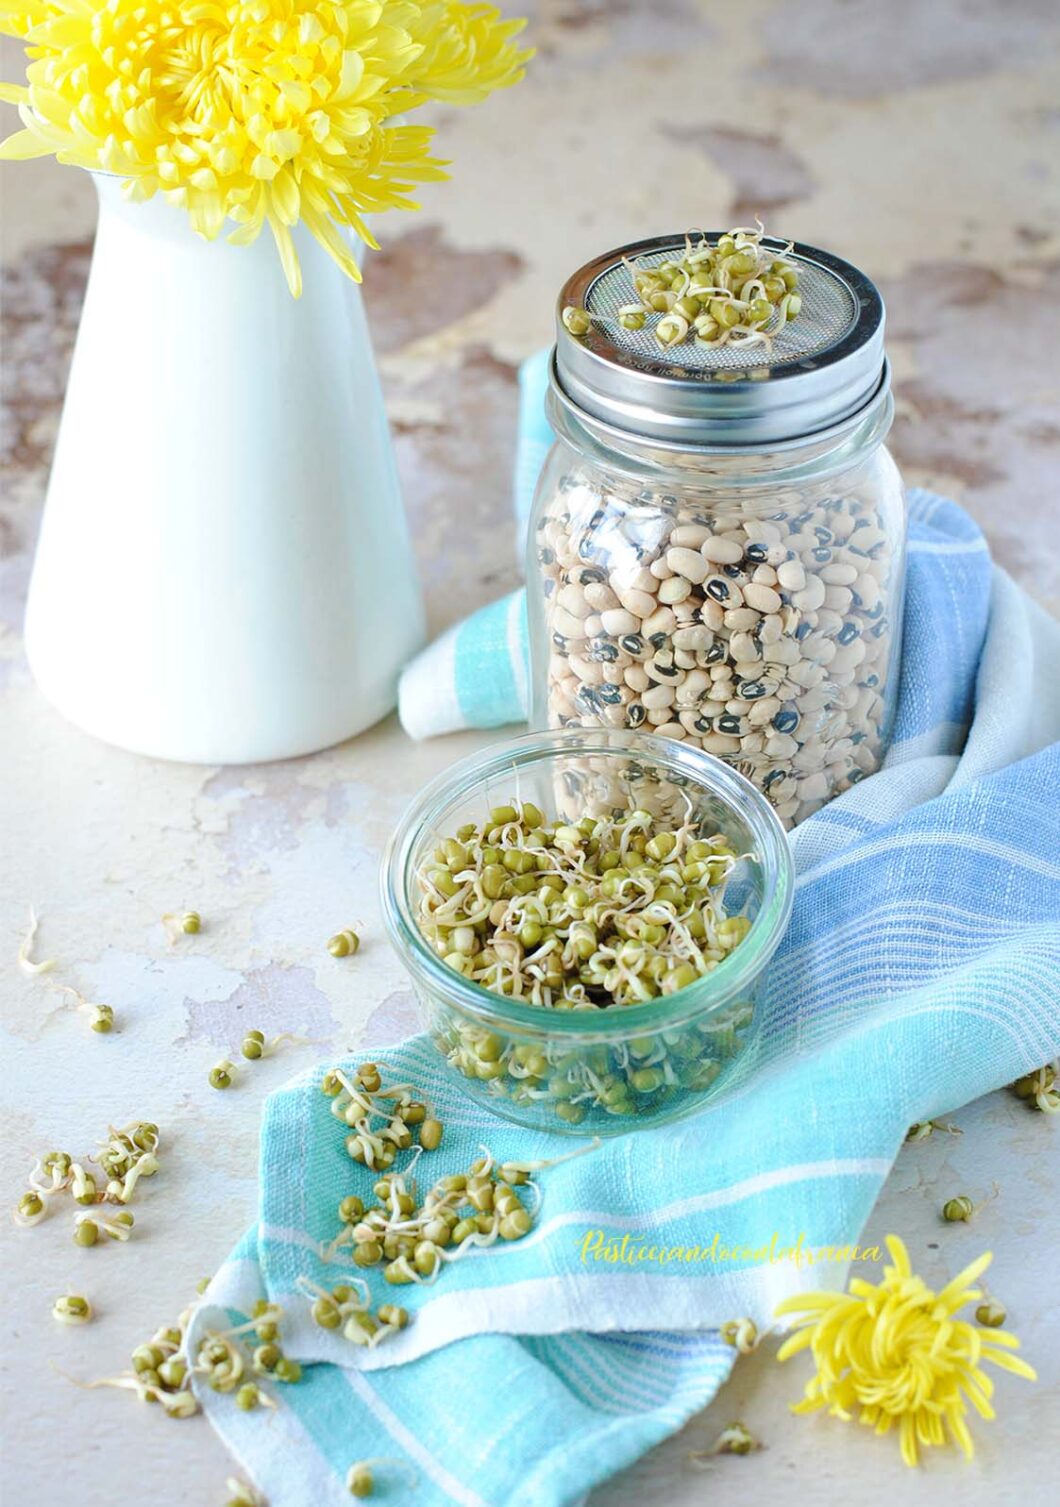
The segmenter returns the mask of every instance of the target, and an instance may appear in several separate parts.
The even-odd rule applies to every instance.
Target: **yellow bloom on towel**
[[[856,1278],[849,1283],[849,1293],[825,1292],[804,1293],[781,1301],[776,1314],[803,1313],[777,1355],[781,1361],[809,1347],[818,1369],[793,1412],[806,1413],[826,1407],[831,1414],[849,1422],[856,1412],[860,1421],[882,1435],[897,1425],[904,1462],[918,1464],[918,1448],[945,1444],[949,1435],[970,1459],[975,1449],[965,1420],[968,1402],[986,1420],[995,1416],[990,1400],[994,1385],[981,1366],[987,1362],[1034,1381],[1036,1372],[1011,1352],[1020,1346],[1016,1336],[955,1318],[958,1308],[983,1296],[972,1285],[993,1259],[989,1251],[975,1261],[937,1294],[912,1272],[906,1247],[898,1237],[888,1236],[886,1243],[894,1264],[886,1267],[878,1285]]]
[[[408,0],[0,0],[0,30],[26,41],[27,83],[0,85],[0,98],[18,104],[23,127],[0,146],[0,157],[23,158],[54,154],[58,161],[122,176],[130,199],[145,200],[158,193],[186,211],[196,233],[213,240],[228,220],[236,223],[229,240],[251,243],[267,223],[276,243],[292,293],[299,295],[302,280],[290,228],[301,220],[350,277],[360,278],[344,227],[376,246],[362,216],[391,208],[417,208],[410,196],[416,183],[444,178],[444,166],[431,152],[432,129],[392,122],[431,99],[465,105],[518,81],[531,54],[514,41],[525,22],[504,19],[493,5]]]

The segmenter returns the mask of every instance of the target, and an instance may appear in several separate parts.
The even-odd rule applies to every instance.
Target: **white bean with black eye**
[[[575,512],[547,518],[540,532],[553,660],[549,673],[551,712],[561,723],[597,720],[609,726],[650,726],[736,760],[768,794],[785,819],[804,815],[825,797],[876,765],[890,636],[882,605],[891,563],[887,538],[857,500],[831,497],[808,509],[794,487],[773,494],[777,513],[767,519],[666,498],[650,516],[651,493],[643,492],[626,518],[619,490],[603,498],[582,487]],[[780,787],[785,768],[798,770],[801,784]]]

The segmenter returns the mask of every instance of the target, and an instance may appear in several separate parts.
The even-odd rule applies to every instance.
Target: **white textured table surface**
[[[142,1188],[133,1240],[84,1250],[73,1246],[69,1205],[29,1231],[4,1224],[3,1408],[6,1487],[13,1507],[105,1507],[150,1499],[154,1507],[222,1502],[225,1455],[203,1420],[171,1421],[122,1393],[76,1391],[64,1375],[85,1379],[122,1370],[132,1346],[172,1319],[254,1216],[258,1111],[265,1092],[316,1055],[392,1039],[415,1025],[410,988],[381,933],[376,896],[377,863],[388,832],[409,794],[475,739],[415,749],[390,725],[315,759],[236,772],[153,764],[101,746],[58,721],[15,669],[3,775],[7,844],[0,947],[9,961],[4,991],[3,1196],[13,1206],[33,1156],[53,1147],[84,1155],[107,1124],[147,1116],[163,1127],[162,1172]],[[595,1495],[593,1504],[694,1506],[711,1494],[724,1503],[753,1493],[758,1500],[877,1503],[901,1493],[911,1507],[955,1487],[973,1507],[1013,1500],[1044,1480],[1056,1453],[1060,1395],[1056,1263],[1058,1233],[1056,1123],[1000,1093],[958,1114],[962,1136],[938,1135],[904,1149],[869,1228],[873,1238],[895,1230],[906,1239],[918,1270],[941,1283],[987,1245],[997,1252],[990,1287],[1005,1303],[1042,1380],[1035,1387],[1001,1376],[998,1423],[979,1428],[980,1454],[971,1468],[947,1452],[915,1475],[900,1465],[894,1444],[828,1420],[791,1418],[785,1405],[801,1391],[805,1362],[776,1367],[770,1348],[743,1362],[713,1406],[677,1438]],[[205,1072],[252,1027],[309,1035],[320,1047],[293,1048],[248,1068],[234,1091],[212,1092]],[[751,1457],[714,1460],[705,1479],[685,1462],[738,1417],[768,1446]],[[94,1036],[53,987],[62,982],[115,1006],[119,1028],[109,1037]],[[59,959],[55,972],[28,979],[13,964],[31,899],[42,913],[39,956]],[[52,1300],[67,1288],[88,1294],[100,1315],[87,1329],[62,1329],[48,1317]],[[999,1190],[971,1227],[943,1225],[939,1205],[955,1192],[984,1196]],[[168,946],[158,917],[192,905],[203,915],[203,933]],[[366,940],[356,960],[333,961],[323,945],[333,930],[354,921]]]

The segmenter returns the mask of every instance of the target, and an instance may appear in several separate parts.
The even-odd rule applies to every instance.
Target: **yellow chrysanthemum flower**
[[[827,1406],[829,1413],[849,1422],[856,1411],[860,1422],[885,1435],[897,1423],[904,1462],[915,1466],[919,1448],[946,1444],[946,1429],[969,1459],[975,1450],[966,1422],[967,1402],[986,1420],[996,1416],[990,1403],[994,1384],[980,1366],[985,1361],[1033,1381],[1037,1377],[1032,1367],[1009,1352],[1020,1347],[1016,1337],[1002,1330],[981,1328],[954,1315],[966,1303],[983,1295],[971,1285],[991,1263],[992,1252],[979,1257],[937,1294],[912,1272],[907,1251],[900,1238],[888,1235],[886,1243],[893,1260],[878,1285],[854,1278],[847,1293],[817,1292],[796,1295],[779,1303],[776,1315],[804,1313],[794,1324],[797,1331],[779,1348],[780,1361],[810,1347],[818,1369],[793,1412],[808,1413]]]
[[[290,227],[303,221],[349,277],[360,277],[343,226],[375,245],[362,216],[389,208],[416,208],[410,197],[414,184],[447,176],[431,150],[432,129],[393,123],[428,100],[470,104],[518,81],[531,54],[514,41],[525,22],[504,20],[493,5],[405,0],[18,0],[0,0],[0,30],[27,42],[27,84],[0,84],[0,98],[18,104],[24,128],[0,144],[0,157],[23,158],[54,154],[58,161],[123,176],[129,197],[143,201],[158,193],[187,212],[195,232],[212,240],[229,219],[237,224],[229,239],[247,245],[269,224],[293,294],[302,288]]]

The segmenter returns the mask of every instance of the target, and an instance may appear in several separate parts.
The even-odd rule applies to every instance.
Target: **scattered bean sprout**
[[[93,1310],[90,1303],[83,1296],[67,1294],[58,1298],[53,1306],[52,1315],[61,1324],[73,1326],[89,1322],[93,1316]]]
[[[160,1167],[156,1152],[159,1142],[159,1127],[151,1122],[135,1121],[122,1129],[108,1128],[108,1135],[90,1159],[99,1165],[107,1180],[102,1191],[95,1175],[64,1151],[51,1151],[35,1162],[28,1177],[29,1189],[14,1210],[15,1222],[23,1227],[39,1223],[46,1215],[50,1200],[68,1192],[76,1203],[87,1209],[102,1203],[125,1205],[131,1201],[139,1180],[155,1174]],[[95,1245],[101,1232],[121,1241],[127,1239],[133,1222],[132,1214],[108,1218],[79,1216],[74,1233],[75,1242],[83,1246]]]
[[[266,1507],[265,1500],[253,1486],[236,1477],[228,1477],[226,1481],[226,1489],[230,1495],[225,1507]]]
[[[351,928],[347,928],[337,933],[330,938],[327,945],[329,951],[333,957],[339,958],[356,955],[360,947],[360,938],[356,931]]]
[[[381,1469],[395,1469],[405,1475],[410,1485],[414,1488],[418,1478],[413,1467],[401,1459],[381,1457],[356,1462],[350,1467],[346,1477],[347,1491],[356,1498],[365,1498],[373,1494],[375,1487],[375,1472]]]
[[[972,1199],[966,1195],[961,1195],[948,1199],[944,1204],[942,1210],[942,1217],[947,1222],[969,1222],[990,1202],[999,1195],[1000,1189],[995,1182],[993,1190],[989,1197],[978,1203],[973,1203]]]
[[[75,1383],[90,1388],[106,1387],[131,1391],[142,1401],[160,1404],[169,1416],[179,1418],[192,1416],[199,1411],[199,1404],[188,1384],[190,1369],[186,1349],[187,1328],[192,1314],[190,1308],[183,1311],[175,1323],[159,1328],[149,1341],[137,1346],[130,1355],[131,1370],[113,1377],[106,1377],[87,1383]]]
[[[1007,1312],[1003,1305],[989,1297],[975,1309],[975,1319],[980,1325],[990,1328],[999,1328],[1005,1324],[1007,1317]]]
[[[1056,1062],[1051,1062],[1017,1080],[1012,1086],[1013,1092],[1031,1107],[1048,1114],[1060,1113],[1060,1094],[1056,1087],[1058,1066]]]
[[[730,1345],[740,1353],[746,1355],[751,1353],[757,1348],[760,1338],[757,1326],[750,1318],[742,1318],[724,1323],[720,1330],[720,1336],[724,1342]]]
[[[91,1002],[78,990],[68,985],[61,985],[59,991],[73,997],[77,1010],[88,1013],[90,1028],[95,1032],[102,1034],[111,1032],[114,1025],[114,1011],[111,1005]]]
[[[55,958],[35,962],[31,956],[38,927],[38,919],[32,906],[29,913],[29,928],[18,950],[17,958],[19,966],[23,972],[32,975],[38,975],[51,970],[57,966]]]
[[[161,919],[171,946],[183,935],[196,935],[202,930],[202,920],[198,911],[190,910],[180,913],[164,913]]]
[[[689,1461],[698,1466],[705,1465],[717,1456],[726,1454],[745,1455],[762,1448],[761,1444],[742,1422],[735,1421],[724,1429],[710,1449],[703,1451],[692,1451],[688,1456]]]
[[[960,1128],[954,1124],[938,1120],[930,1120],[926,1122],[915,1122],[908,1131],[905,1138],[907,1142],[914,1142],[924,1140],[937,1131],[957,1135],[962,1134]]]
[[[343,1247],[352,1247],[352,1262],[362,1270],[380,1266],[384,1280],[390,1285],[429,1284],[438,1279],[447,1263],[497,1243],[519,1241],[531,1231],[541,1196],[531,1174],[593,1151],[601,1144],[595,1139],[558,1158],[546,1160],[510,1160],[499,1166],[486,1146],[465,1173],[448,1174],[438,1179],[421,1199],[409,1169],[379,1177],[373,1188],[378,1203],[368,1208],[358,1195],[347,1195],[338,1204],[339,1231],[321,1250],[322,1261],[331,1262]],[[327,1290],[302,1277],[297,1285],[310,1304],[313,1321],[326,1330],[337,1331],[357,1346],[377,1345],[409,1322],[405,1309],[384,1305],[372,1314],[368,1288],[362,1279]],[[364,1109],[364,1081],[382,1084],[377,1064],[363,1064],[352,1079],[339,1069],[329,1070],[321,1087],[341,1116],[344,1104]],[[404,1095],[412,1091],[410,1085],[398,1085]],[[526,1203],[516,1191],[524,1188]]]

